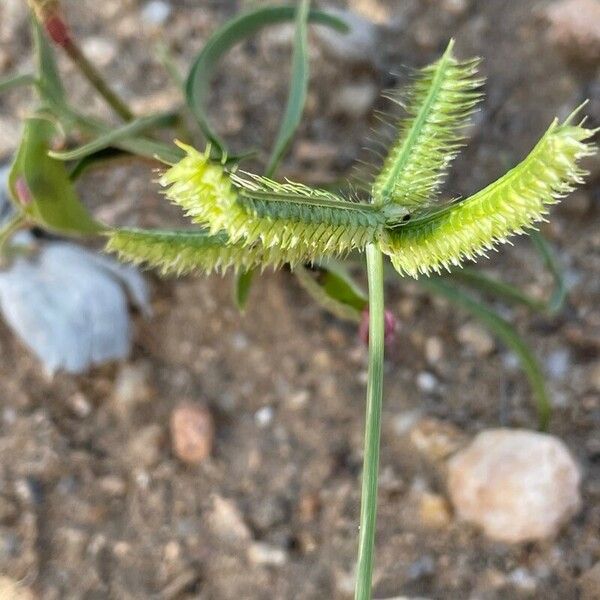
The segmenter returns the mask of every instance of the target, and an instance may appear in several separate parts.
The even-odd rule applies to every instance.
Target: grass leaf
[[[54,232],[79,235],[97,233],[103,229],[102,225],[94,220],[79,199],[71,182],[64,163],[51,158],[48,154],[56,129],[54,123],[42,116],[33,116],[26,119],[22,139],[9,175],[9,188],[13,200],[18,210],[37,224]]]
[[[33,85],[36,83],[36,79],[34,75],[30,74],[15,74],[0,78],[0,94],[20,87]]]
[[[454,304],[467,311],[482,322],[510,349],[518,356],[522,368],[527,376],[535,397],[539,428],[543,431],[547,429],[551,415],[551,405],[545,385],[545,377],[541,367],[531,350],[516,330],[510,323],[484,304],[445,281],[437,277],[420,279],[419,283],[428,290],[444,297]]]
[[[90,155],[120,143],[129,141],[145,131],[151,129],[171,126],[177,121],[177,115],[170,113],[162,113],[139,118],[129,122],[124,125],[108,131],[102,134],[94,140],[82,146],[71,150],[61,151],[50,151],[50,156],[56,159],[65,161],[74,160],[79,160]]]
[[[310,0],[302,0],[298,5],[296,14],[290,87],[285,112],[280,124],[278,132],[266,169],[266,176],[272,176],[275,172],[278,165],[290,143],[301,119],[305,104],[309,78],[309,61],[307,45],[307,22],[310,4]]]
[[[206,110],[207,98],[210,90],[211,78],[218,62],[230,48],[267,26],[294,20],[297,9],[293,6],[282,6],[280,7],[262,7],[243,14],[229,21],[212,35],[197,56],[189,72],[186,82],[186,97],[189,108],[195,116],[206,138],[214,147],[220,155],[227,154],[225,143],[214,130],[211,125]],[[308,21],[326,25],[343,32],[349,28],[344,21],[325,12],[315,10],[311,10],[308,15]]]
[[[238,271],[235,276],[234,287],[234,303],[240,312],[244,312],[248,301],[253,280],[256,272],[254,269]]]
[[[335,281],[330,278],[328,286],[318,280],[319,274],[312,271],[299,264],[293,271],[297,279],[300,284],[310,296],[326,310],[339,318],[356,322],[360,322],[361,318],[361,310],[357,308],[353,302],[356,298],[346,280],[332,275]]]

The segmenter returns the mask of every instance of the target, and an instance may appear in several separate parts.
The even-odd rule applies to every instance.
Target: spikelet
[[[205,227],[214,235],[224,231],[232,242],[251,246],[257,242],[277,252],[294,264],[321,256],[344,253],[356,248],[362,249],[369,241],[373,241],[384,225],[385,214],[371,205],[348,201],[331,193],[288,182],[281,184],[265,178],[251,176],[229,175],[221,165],[210,161],[208,150],[203,154],[188,146],[179,144],[188,154],[161,177],[161,184],[167,188],[166,194],[169,199],[183,208],[193,221]]]
[[[270,262],[261,247],[247,247],[237,244],[231,244],[225,234],[213,235],[203,231],[174,231],[125,228],[111,231],[107,234],[109,238],[106,247],[108,251],[116,252],[121,259],[158,269],[163,275],[170,274],[180,275],[192,272],[224,272],[231,268],[235,270],[256,268]]]
[[[429,215],[385,231],[380,242],[381,249],[388,255],[397,271],[415,277],[459,265],[465,259],[475,259],[512,235],[521,233],[543,219],[549,206],[573,190],[586,173],[577,164],[580,159],[595,152],[594,146],[585,142],[595,131],[571,124],[574,114],[562,125],[555,120],[531,152],[522,162],[496,181],[469,198],[449,205]]]
[[[463,145],[464,137],[462,130],[482,97],[481,87],[483,80],[475,77],[479,58],[460,63],[452,54],[454,42],[451,40],[443,56],[433,64],[420,70],[414,83],[405,96],[403,102],[398,96],[390,95],[390,99],[406,106],[407,116],[398,123],[399,136],[396,142],[390,147],[380,172],[372,184],[372,194],[375,204],[395,203],[405,208],[411,213],[431,204],[435,199],[448,167]]]

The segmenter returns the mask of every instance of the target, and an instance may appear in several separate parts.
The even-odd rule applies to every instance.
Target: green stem
[[[75,65],[93,87],[115,111],[123,120],[128,121],[133,119],[134,115],[126,104],[110,87],[101,75],[83,53],[77,44],[70,38],[63,46],[65,51]]]
[[[383,263],[381,251],[375,244],[369,244],[366,249],[369,295],[369,354],[365,433],[361,503],[359,543],[355,600],[371,600],[371,594],[376,522],[380,440],[383,379],[384,339],[384,310]]]
[[[22,227],[25,222],[25,219],[23,215],[19,213],[17,213],[7,220],[5,224],[0,227],[0,255],[2,255],[4,251],[4,247],[12,235]]]

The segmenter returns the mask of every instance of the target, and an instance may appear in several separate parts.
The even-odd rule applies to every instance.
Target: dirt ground
[[[127,364],[106,366],[80,378],[59,374],[50,379],[4,325],[0,325],[0,574],[21,581],[41,599],[343,599],[351,596],[358,518],[366,355],[353,326],[330,317],[310,300],[288,272],[267,273],[255,283],[247,313],[241,317],[231,302],[231,278],[152,279],[154,317],[135,320],[135,348]],[[563,438],[584,469],[582,510],[554,541],[512,546],[487,541],[477,530],[451,517],[433,527],[418,515],[423,494],[445,494],[442,466],[416,450],[406,431],[422,417],[435,417],[465,436],[498,425],[536,428],[531,391],[510,353],[484,330],[475,328],[480,343],[460,343],[460,331],[471,318],[410,282],[390,281],[386,297],[402,324],[386,363],[375,598],[418,596],[432,599],[579,598],[578,578],[600,559],[600,170],[597,163],[590,183],[555,210],[545,231],[560,255],[571,291],[564,313],[552,318],[502,306],[544,362],[555,407],[550,431]],[[543,16],[550,3],[509,0],[350,0],[331,4],[347,6],[376,22],[381,29],[376,64],[351,66],[327,54],[313,38],[311,89],[304,123],[279,174],[323,184],[346,174],[374,123],[370,106],[358,115],[360,100],[341,97],[350,84],[375,92],[405,80],[404,65],[420,66],[436,58],[452,35],[460,56],[482,56],[488,97],[472,128],[472,143],[458,161],[446,188],[448,195],[466,194],[487,183],[523,156],[555,115],[565,116],[587,96],[592,124],[600,125],[600,70],[580,49],[558,47]],[[173,0],[171,15],[160,28],[141,19],[142,1],[64,0],[73,27],[91,55],[139,112],[168,108],[181,98],[150,49],[164,41],[183,71],[213,30],[250,2]],[[270,148],[287,90],[290,30],[279,26],[236,48],[225,60],[214,83],[210,113],[234,148]],[[143,166],[94,173],[82,183],[82,192],[103,219],[152,227],[178,218],[155,190],[152,172]],[[185,400],[209,406],[217,427],[213,456],[197,468],[183,465],[172,453],[168,424],[173,407]],[[480,267],[540,295],[552,284],[528,241],[519,240]],[[4,0],[0,10],[0,73],[31,63],[26,15],[20,0]],[[13,92],[0,99],[0,158],[8,160],[17,143],[18,120],[33,104],[27,92]],[[68,64],[61,62],[74,98],[89,110],[106,111]]]

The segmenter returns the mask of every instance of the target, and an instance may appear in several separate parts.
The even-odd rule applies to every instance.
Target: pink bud
[[[33,200],[31,192],[23,176],[21,176],[16,180],[15,185],[15,189],[18,199],[23,206],[29,205]]]
[[[390,345],[395,338],[395,334],[398,328],[398,322],[391,310],[384,310],[384,341],[386,345]],[[369,339],[369,309],[365,308],[362,313],[362,317],[358,332],[359,339],[366,345],[368,345]]]

